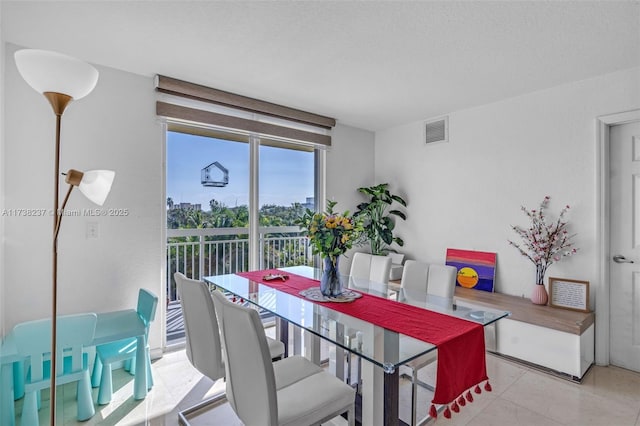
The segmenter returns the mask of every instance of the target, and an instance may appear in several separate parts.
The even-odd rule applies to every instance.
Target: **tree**
[[[213,199],[209,201],[210,212],[176,206],[170,196],[167,200],[167,229],[174,229],[205,228],[247,227],[249,223],[249,213],[248,206],[242,205],[230,208],[220,201]],[[305,208],[299,203],[293,203],[289,206],[283,206],[272,204],[263,205],[259,212],[261,226],[294,226],[297,218],[304,212]]]
[[[226,209],[226,205],[223,203],[212,198],[209,202],[210,209],[212,214],[215,214],[221,212],[225,209]]]

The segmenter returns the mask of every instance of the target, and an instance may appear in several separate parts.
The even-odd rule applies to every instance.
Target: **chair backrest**
[[[267,341],[262,323],[256,310],[232,303],[221,294],[217,292],[213,296],[217,312],[222,314],[221,329],[224,342],[223,349],[225,353],[226,361],[225,365],[227,386],[226,390],[227,398],[238,417],[247,425],[255,425],[276,426],[278,421],[278,410],[275,377]]]
[[[389,280],[389,276],[392,260],[389,256],[385,256],[371,255],[371,261],[369,279],[372,281],[380,283],[387,284]]]
[[[404,265],[401,281],[401,287],[407,291],[416,292],[420,292],[426,295],[427,291],[427,287],[429,267],[428,263],[412,260],[407,260]]]
[[[454,266],[437,264],[431,264],[429,267],[427,285],[427,294],[449,299],[453,299],[455,292],[456,278],[457,270]]]
[[[225,376],[225,372],[222,357],[222,349],[218,322],[211,294],[205,282],[187,278],[177,271],[174,275],[179,295],[186,335],[186,353],[191,364],[204,375],[214,381]]]
[[[353,257],[349,275],[355,278],[360,278],[367,279],[369,278],[371,263],[371,255],[367,253],[357,252],[353,254]]]
[[[91,344],[94,338],[97,316],[93,313],[78,314],[58,316],[56,331],[56,370],[58,377],[64,374],[63,364],[65,357],[71,360],[71,369],[69,373],[83,371],[83,348]],[[17,324],[14,328],[13,332],[18,353],[29,358],[31,370],[30,382],[34,383],[43,379],[44,375],[44,360],[49,357],[51,350],[51,319],[44,319]]]
[[[137,312],[142,320],[143,320],[148,331],[150,324],[155,318],[158,301],[158,297],[154,294],[144,289],[139,290],[137,305]]]
[[[380,256],[368,254],[368,253],[358,252],[354,253],[351,265],[350,276],[354,277],[354,278],[367,279],[374,282],[386,284],[389,279],[389,273],[391,266],[391,258],[386,256]]]

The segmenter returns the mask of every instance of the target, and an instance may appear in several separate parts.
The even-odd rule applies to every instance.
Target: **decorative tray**
[[[285,281],[289,279],[289,276],[285,274],[267,274],[262,277],[264,281],[272,281],[276,280]]]
[[[318,302],[351,302],[363,296],[359,293],[349,289],[344,289],[342,294],[337,297],[327,297],[322,294],[319,287],[312,287],[300,291],[299,294],[310,300]]]

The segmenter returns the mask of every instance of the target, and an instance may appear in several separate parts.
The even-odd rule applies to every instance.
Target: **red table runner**
[[[438,348],[436,387],[430,413],[433,418],[438,414],[433,404],[448,405],[444,412],[445,417],[450,417],[449,404],[452,411],[459,412],[459,405],[463,405],[474,400],[469,390],[475,386],[474,393],[481,393],[479,384],[486,380],[485,390],[491,390],[486,372],[486,364],[483,326],[477,323],[371,295],[364,293],[361,298],[349,303],[325,302],[331,309],[358,318],[392,331],[407,335],[434,345]],[[279,269],[238,273],[237,275],[299,297],[299,291],[319,286],[319,281],[287,272],[289,279],[285,281],[274,280],[266,282],[262,277],[268,274],[283,274]]]

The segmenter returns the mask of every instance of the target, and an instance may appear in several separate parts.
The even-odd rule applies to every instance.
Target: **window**
[[[258,193],[260,236],[260,246],[259,269],[306,264],[310,261],[309,248],[306,239],[300,236],[298,227],[294,225],[295,219],[307,208],[315,211],[315,182],[316,178],[315,167],[315,149],[303,146],[280,143],[262,139],[260,143],[259,156],[259,189]]]
[[[332,118],[159,75],[155,81],[157,94],[156,109],[157,116],[167,122],[167,290],[170,303],[167,314],[167,339],[184,336],[172,273],[179,271],[195,279],[209,275],[301,264],[313,262],[307,240],[292,223],[303,208],[315,209],[324,199],[324,148],[331,145],[330,131],[337,122]]]
[[[204,276],[303,264],[313,261],[307,242],[294,224],[296,217],[306,208],[315,209],[316,192],[318,176],[316,165],[321,152],[313,146],[248,135],[170,124],[167,133],[166,177],[167,213],[167,279],[169,300],[177,300],[173,273],[179,271],[192,278],[199,279]]]

